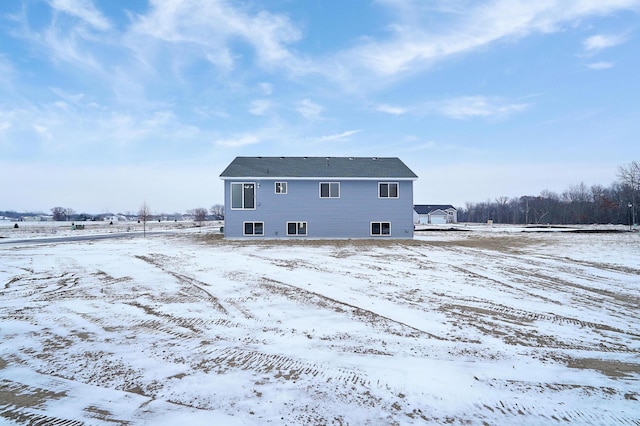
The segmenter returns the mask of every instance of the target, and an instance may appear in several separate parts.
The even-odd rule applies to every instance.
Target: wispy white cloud
[[[586,66],[591,69],[598,70],[609,69],[614,67],[614,64],[610,62],[600,61],[602,62],[596,62],[587,64]]]
[[[12,126],[11,123],[10,123],[6,121],[0,121],[0,134],[7,130]]]
[[[136,16],[134,24],[131,29],[131,34],[143,35],[162,42],[176,44],[190,44],[207,50],[210,59],[218,58],[212,62],[222,64],[229,69],[241,53],[231,51],[229,46],[239,39],[252,47],[258,63],[265,66],[279,66],[286,67],[293,57],[287,46],[299,40],[301,36],[300,30],[285,16],[264,11],[250,12],[244,9],[236,3],[231,3],[224,0],[211,1],[191,0],[152,0],[149,13]]]
[[[259,87],[263,95],[268,96],[273,94],[274,87],[273,84],[266,82],[261,82],[260,84],[259,82]]]
[[[45,125],[37,123],[34,123],[32,126],[36,133],[43,137],[44,139],[48,140],[52,140],[52,136],[50,131],[48,127]]]
[[[98,58],[100,57],[99,48],[105,45],[115,45],[119,35],[110,33],[112,26],[110,21],[88,0],[45,0],[52,11],[50,20],[43,19],[46,15],[34,11],[25,4],[20,13],[3,16],[15,25],[10,32],[12,37],[27,44],[27,51],[36,52],[38,56],[46,58],[61,68],[69,65],[93,72],[95,77],[101,75],[103,69]],[[25,58],[33,55],[29,54]]]
[[[249,111],[253,115],[261,116],[265,115],[270,109],[272,105],[271,101],[264,99],[253,100],[250,104]]]
[[[220,146],[232,148],[242,147],[243,146],[257,144],[261,142],[262,140],[260,136],[256,134],[238,134],[240,135],[235,135],[228,138],[222,138],[214,140],[214,144]]]
[[[465,96],[434,102],[430,102],[426,104],[423,111],[427,113],[433,113],[438,114],[455,119],[463,119],[479,117],[481,118],[490,117],[504,117],[514,113],[524,111],[528,106],[528,104],[520,103],[512,103],[500,98],[479,96]]]
[[[214,52],[209,53],[205,53],[205,57],[211,64],[220,69],[226,72],[231,71],[234,66],[234,57],[232,52],[227,48],[223,46],[219,46]]]
[[[63,12],[81,19],[95,29],[103,31],[109,30],[112,26],[110,21],[95,7],[91,1],[87,0],[51,0],[50,4],[53,9]]]
[[[57,27],[53,26],[44,31],[41,38],[47,52],[55,63],[68,63],[81,68],[90,69],[96,72],[102,73],[102,66],[90,51],[88,47],[83,44],[82,37],[78,37],[78,32],[74,30],[55,28]]]
[[[430,101],[417,105],[399,107],[382,104],[376,106],[376,110],[390,114],[397,115],[409,114],[416,115],[439,115],[454,119],[505,117],[514,113],[523,111],[529,107],[527,103],[511,101],[500,97],[482,96],[463,96],[432,101]]]
[[[330,142],[348,140],[351,136],[363,131],[361,128],[356,130],[352,130],[341,132],[343,133],[322,136],[315,139],[320,142]]]
[[[389,26],[389,38],[368,38],[355,47],[339,53],[326,68],[326,72],[335,79],[356,86],[364,80],[372,84],[379,84],[379,77],[393,78],[406,73],[416,72],[452,56],[476,51],[501,41],[510,41],[537,33],[549,33],[556,32],[587,17],[606,15],[622,9],[638,9],[638,0],[613,0],[609,1],[579,0],[569,2],[496,0],[485,2],[468,2],[456,3],[459,7],[446,7],[446,3],[436,1],[436,6],[430,7],[412,0],[386,0],[382,3],[396,12],[400,20]],[[592,48],[604,47],[622,40],[606,38],[593,38],[587,45]],[[443,12],[447,15],[447,26],[425,25],[422,21],[432,22]],[[368,80],[364,79],[368,72],[371,76]],[[338,67],[330,65],[338,62]]]
[[[309,99],[304,99],[298,103],[296,109],[301,116],[308,119],[316,119],[320,118],[324,108],[320,105],[314,102]]]
[[[396,106],[389,105],[385,104],[379,104],[375,106],[375,110],[377,111],[386,113],[394,115],[402,115],[407,113],[408,109]]]
[[[193,110],[198,116],[209,119],[214,118],[228,118],[230,114],[223,110],[209,107],[207,106],[196,106]]]
[[[94,5],[90,0],[49,0],[49,5],[55,13],[48,26],[36,29],[32,29],[25,25],[22,29],[22,36],[41,47],[43,51],[56,64],[70,64],[76,67],[90,70],[97,75],[105,73],[97,52],[100,48],[113,42],[113,37],[109,32],[112,28],[112,24]],[[61,19],[59,14],[64,14],[78,19]]]
[[[79,104],[83,99],[85,95],[82,93],[77,93],[75,94],[69,93],[59,88],[55,87],[51,87],[50,90],[62,99],[68,102],[75,104]]]
[[[13,65],[4,55],[0,54],[0,87],[9,88],[13,86],[12,81],[16,71]]]
[[[150,159],[163,152],[155,147],[178,145],[188,145],[202,150],[203,140],[211,139],[213,133],[185,122],[171,110],[158,110],[146,112],[127,112],[86,101],[81,97],[76,97],[80,102],[55,101],[45,105],[29,105],[12,109],[2,109],[0,104],[0,123],[6,123],[4,134],[6,138],[5,147],[9,147],[16,156],[27,154],[34,158],[46,158],[52,161],[62,160],[71,162],[81,159],[83,163],[97,164],[107,162],[115,158],[134,158]],[[86,155],[98,151],[101,155]],[[181,157],[179,152],[174,158]]]
[[[608,35],[601,34],[597,35],[594,35],[587,38],[583,41],[585,51],[592,53],[615,46],[621,44],[625,42],[627,38],[623,35]]]

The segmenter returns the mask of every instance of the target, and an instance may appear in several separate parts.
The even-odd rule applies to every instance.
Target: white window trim
[[[229,189],[230,202],[231,210],[256,210],[257,202],[257,192],[258,186],[256,182],[231,182]],[[253,183],[254,189],[254,208],[244,208],[244,185]],[[233,208],[233,185],[243,185],[243,194],[242,201],[243,207],[239,208]]]
[[[274,182],[274,193],[280,195],[284,195],[288,193],[288,182],[286,181],[278,181]],[[278,184],[284,184],[285,186],[285,191],[283,192],[278,192],[277,187],[278,189]]]
[[[396,199],[400,198],[400,193],[399,195],[400,190],[400,186],[398,182],[378,182],[378,198],[391,199]],[[391,185],[391,184],[395,184],[397,189],[396,193],[396,197],[386,196],[388,197],[382,197],[380,188],[382,184]]]
[[[244,221],[242,225],[243,227],[243,236],[249,236],[262,237],[265,235],[264,222],[262,221]],[[249,234],[245,233],[245,225],[248,223],[252,223],[254,226],[254,232],[253,234]],[[258,223],[262,224],[262,234],[255,234],[255,224],[256,224]]]
[[[321,181],[323,182],[319,182],[319,197],[325,199],[331,198],[335,198],[339,199],[341,197],[341,193],[340,182],[338,181]],[[323,184],[325,184],[329,185],[329,196],[327,197],[323,197],[322,194],[322,189],[321,189]],[[337,184],[338,186],[338,195],[337,197],[331,196],[331,184]]]
[[[285,227],[285,233],[287,236],[296,237],[304,237],[308,236],[308,225],[307,221],[287,221]],[[296,226],[296,232],[298,229],[298,224],[303,223],[306,231],[306,233],[304,234],[295,233],[297,234],[291,234],[287,231],[289,231],[289,224],[290,224],[295,222]]]
[[[392,235],[391,222],[387,221],[374,221],[370,222],[370,236],[379,237],[389,237]],[[382,231],[382,224],[384,223],[388,223],[389,225],[389,234],[383,234]],[[379,224],[380,226],[380,234],[375,234],[372,232],[373,230],[372,228],[373,224]]]

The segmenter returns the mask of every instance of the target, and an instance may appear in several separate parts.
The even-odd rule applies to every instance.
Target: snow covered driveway
[[[68,425],[157,424],[532,424],[640,424],[640,237],[631,233],[605,234],[434,232],[408,242],[349,241],[229,242],[205,233],[29,246],[0,245],[0,423]]]

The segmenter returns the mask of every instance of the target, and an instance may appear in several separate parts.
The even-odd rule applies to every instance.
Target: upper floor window
[[[255,183],[231,183],[231,209],[255,209]]]
[[[384,182],[379,182],[379,198],[398,198],[398,183]]]
[[[275,193],[278,194],[286,194],[287,192],[287,182],[275,182]]]
[[[320,198],[340,198],[340,182],[320,182]]]

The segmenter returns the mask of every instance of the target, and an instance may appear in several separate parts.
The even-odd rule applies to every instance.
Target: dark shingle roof
[[[417,175],[412,172],[399,158],[367,157],[236,157],[222,173],[220,178],[278,178],[282,177],[301,178],[379,178],[416,179]]]
[[[414,210],[419,214],[428,214],[436,210],[443,210],[452,209],[457,210],[456,208],[451,205],[414,205]]]

